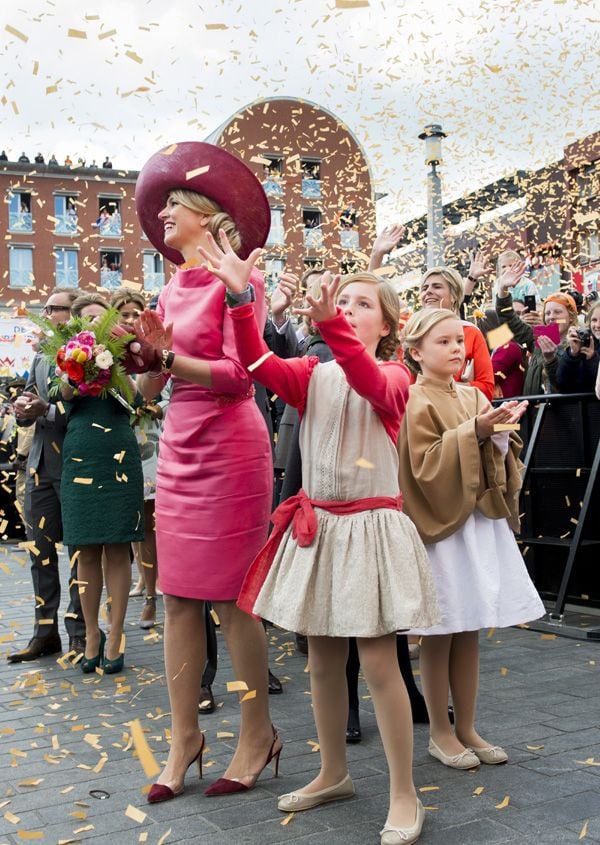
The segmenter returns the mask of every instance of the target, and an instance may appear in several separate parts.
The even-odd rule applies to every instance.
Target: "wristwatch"
[[[248,283],[246,289],[238,293],[233,293],[226,289],[225,300],[228,307],[233,308],[245,304],[253,303],[256,299],[254,287],[251,283]]]

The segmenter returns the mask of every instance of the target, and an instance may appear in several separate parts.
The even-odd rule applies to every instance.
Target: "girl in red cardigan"
[[[225,284],[240,359],[253,376],[300,410],[303,489],[274,511],[272,538],[250,567],[238,604],[243,609],[270,619],[281,627],[309,636],[312,699],[321,755],[321,769],[317,777],[301,789],[280,797],[278,807],[285,812],[305,810],[326,802],[352,797],[355,791],[347,769],[345,734],[348,706],[345,671],[349,636],[357,636],[361,663],[372,697],[390,772],[390,807],[380,841],[386,845],[414,842],[420,835],[424,815],[412,781],[412,729],[410,705],[398,666],[395,641],[396,630],[409,628],[417,618],[423,628],[433,624],[438,613],[427,556],[412,523],[401,511],[396,443],[408,393],[409,378],[405,366],[394,361],[376,361],[390,357],[397,343],[398,299],[390,285],[369,274],[356,274],[343,280],[324,273],[319,301],[308,295],[306,308],[296,312],[312,318],[336,359],[322,364],[314,357],[281,360],[268,351],[257,329],[248,281],[252,265],[261,252],[255,251],[245,263],[234,254],[222,232],[222,253],[213,242],[210,251],[198,250]]]

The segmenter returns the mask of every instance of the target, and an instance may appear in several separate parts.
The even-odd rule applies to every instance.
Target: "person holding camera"
[[[586,328],[570,327],[567,334],[568,347],[559,355],[556,375],[556,382],[560,393],[567,393],[594,392],[600,360],[600,302],[597,301],[587,313]]]

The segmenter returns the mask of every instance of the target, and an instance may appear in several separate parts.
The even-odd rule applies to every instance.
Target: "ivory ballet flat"
[[[381,845],[410,845],[418,840],[421,834],[424,822],[425,812],[421,801],[417,798],[416,816],[415,823],[409,828],[399,828],[386,824],[380,833],[381,835]]]
[[[278,801],[278,809],[286,813],[307,810],[325,803],[334,801],[347,799],[353,797],[355,793],[354,786],[349,774],[347,774],[343,780],[331,787],[309,794],[304,794],[300,792],[293,792],[282,795]]]
[[[475,754],[481,763],[492,765],[505,764],[508,760],[508,754],[501,746],[487,746],[482,748],[470,747],[468,749]]]
[[[471,769],[480,765],[480,759],[472,750],[467,748],[459,754],[455,755],[446,755],[440,747],[430,738],[429,740],[428,751],[430,755],[437,759],[445,765],[449,767],[464,770]]]

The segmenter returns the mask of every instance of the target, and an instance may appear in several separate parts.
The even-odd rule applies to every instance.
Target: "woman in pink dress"
[[[146,311],[135,324],[141,343],[156,350],[152,370],[139,377],[138,387],[145,396],[153,396],[171,377],[173,391],[160,448],[157,477],[156,529],[161,588],[165,595],[165,665],[172,717],[172,741],[166,765],[147,798],[151,803],[168,800],[182,793],[186,768],[197,761],[200,773],[204,739],[198,725],[198,703],[206,650],[203,601],[210,600],[219,616],[237,678],[252,692],[241,705],[241,725],[237,750],[223,776],[206,791],[208,795],[245,791],[253,787],[262,769],[273,758],[277,759],[282,746],[269,718],[266,639],[261,623],[236,608],[236,600],[249,565],[266,540],[272,493],[271,449],[266,427],[253,397],[252,380],[239,362],[222,283],[199,263],[198,246],[205,246],[207,234],[225,228],[245,263],[255,261],[269,230],[270,209],[260,183],[243,163],[225,151],[205,143],[181,143],[155,154],[143,167],[136,186],[136,204],[142,227],[152,244],[179,268],[161,294],[156,313]],[[265,321],[264,285],[261,273],[252,273],[261,320]]]

